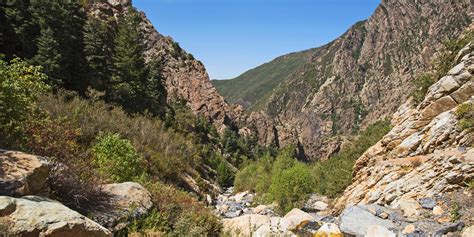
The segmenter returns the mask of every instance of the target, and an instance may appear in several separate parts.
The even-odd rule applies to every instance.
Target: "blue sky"
[[[343,33],[355,22],[368,18],[374,11],[380,0],[133,0],[134,5],[140,10],[144,11],[160,33],[174,38],[187,51],[203,62],[210,75],[211,79],[228,79],[233,78],[248,70],[284,54],[320,46],[336,38]]]

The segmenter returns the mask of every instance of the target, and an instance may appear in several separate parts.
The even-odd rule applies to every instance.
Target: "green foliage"
[[[222,227],[218,218],[213,214],[211,210],[205,207],[205,205],[199,202],[188,193],[177,189],[172,186],[155,181],[147,180],[142,182],[146,189],[150,191],[155,207],[149,216],[143,219],[135,220],[133,225],[129,228],[129,232],[158,231],[164,232],[171,236],[214,236],[218,234]]]
[[[456,111],[456,115],[459,119],[459,120],[458,124],[461,129],[465,130],[474,128],[474,104],[472,103],[466,103],[459,105]]]
[[[41,73],[41,69],[38,67],[31,66],[19,59],[13,59],[10,63],[0,60],[0,131],[4,139],[9,137],[13,137],[17,130],[21,129],[20,126],[23,121],[37,113],[37,101],[39,96],[47,91],[48,87],[44,82],[47,78],[45,74]]]
[[[252,190],[260,194],[263,194],[267,192],[271,183],[271,173],[273,166],[273,159],[268,153],[258,160],[251,162],[246,166],[242,169],[238,171],[235,178],[234,185],[236,191],[241,191]]]
[[[288,211],[305,199],[307,195],[311,193],[313,189],[314,183],[311,173],[310,166],[295,160],[293,147],[288,147],[281,150],[277,157],[273,158],[268,154],[256,161],[252,162],[238,172],[234,183],[236,191],[253,190],[262,196],[261,201],[270,203],[274,201],[279,204],[280,212],[284,213]]]
[[[101,173],[110,177],[114,182],[121,182],[130,181],[140,175],[140,158],[130,141],[123,139],[117,134],[111,134],[98,137],[98,142],[92,148],[95,159]]]
[[[107,44],[112,41],[111,31],[106,23],[94,18],[88,18],[84,27],[84,50],[86,62],[90,70],[90,76],[92,81],[91,86],[95,89],[101,91],[105,91],[109,82],[111,75],[112,61],[111,57],[113,54],[111,47]]]
[[[53,31],[49,27],[41,30],[37,45],[38,49],[37,53],[30,62],[43,67],[44,71],[50,78],[49,84],[54,85],[60,85],[64,82],[61,78],[61,69],[60,65],[62,60],[62,56],[59,52],[60,48],[59,44],[54,37]]]
[[[461,207],[458,202],[454,202],[453,204],[452,202],[450,213],[451,222],[455,222],[459,220],[461,217],[462,216],[460,210],[461,212]]]
[[[216,170],[217,172],[217,180],[220,186],[224,187],[228,187],[232,186],[234,179],[234,174],[232,170],[226,162],[222,159],[220,159],[220,161],[218,165]]]
[[[115,50],[113,57],[113,62],[114,68],[113,75],[111,79],[111,86],[107,92],[110,96],[111,100],[120,104],[125,105],[127,109],[133,110],[144,111],[142,100],[146,94],[145,90],[147,83],[147,69],[145,65],[144,52],[143,36],[140,31],[140,17],[138,11],[132,10],[118,19],[118,27],[114,42]]]
[[[340,152],[326,161],[317,162],[310,164],[303,163],[296,160],[293,147],[281,149],[276,157],[272,156],[268,154],[255,161],[249,162],[244,168],[237,172],[234,184],[236,191],[252,190],[259,194],[261,202],[270,203],[274,201],[278,203],[280,212],[284,213],[301,204],[309,194],[314,192],[333,197],[340,193],[351,183],[352,175],[352,169],[356,160],[371,146],[381,139],[390,129],[390,124],[388,120],[381,120],[369,126],[354,139],[351,146]]]
[[[318,162],[312,165],[313,175],[315,180],[315,184],[314,188],[315,192],[325,195],[333,197],[340,193],[351,183],[352,177],[352,170],[356,160],[370,147],[382,138],[391,128],[388,120],[381,120],[369,126],[359,134],[359,135],[352,143],[349,147],[341,151],[326,161]]]
[[[269,194],[268,198],[273,201],[276,201],[280,210],[280,212],[285,213],[296,207],[300,206],[306,199],[308,195],[313,191],[314,181],[312,177],[311,170],[307,165],[300,163],[296,163],[296,164],[280,172],[275,173],[272,178],[272,182],[269,190]]]
[[[423,74],[413,80],[412,83],[416,89],[412,94],[415,104],[418,104],[422,102],[427,92],[429,87],[440,79],[447,74],[450,69],[455,66],[454,59],[458,52],[469,42],[473,42],[474,38],[474,31],[467,31],[463,38],[450,40],[445,42],[443,51],[441,53],[433,63],[432,61],[432,71],[428,73]]]
[[[213,84],[219,92],[230,103],[236,103],[241,104],[253,111],[260,109],[266,104],[268,99],[272,95],[272,91],[290,75],[303,65],[311,54],[313,50],[309,50],[287,55],[277,58],[270,62],[248,71],[234,79],[228,80],[212,80]]]

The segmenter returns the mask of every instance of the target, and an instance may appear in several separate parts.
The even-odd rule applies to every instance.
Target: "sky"
[[[144,12],[161,34],[172,37],[185,50],[204,63],[211,79],[229,79],[234,78],[246,71],[269,61],[281,55],[324,45],[342,34],[352,25],[358,21],[367,19],[373,12],[381,0],[133,0],[134,6]]]

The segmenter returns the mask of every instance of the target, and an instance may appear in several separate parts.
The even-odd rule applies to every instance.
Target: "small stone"
[[[419,216],[420,212],[421,205],[415,200],[412,198],[403,198],[398,201],[398,205],[395,206],[395,208],[398,208],[402,210],[404,216],[408,218],[411,218]]]
[[[451,223],[445,224],[440,228],[435,231],[434,236],[441,236],[446,234],[450,232],[453,232],[461,230],[464,226],[464,223],[462,222],[459,222],[455,223]]]
[[[439,206],[435,206],[433,209],[433,215],[442,215],[444,212],[444,210]]]
[[[448,161],[453,164],[459,164],[462,162],[457,158],[459,157],[454,156],[450,158],[449,157]]]
[[[314,203],[313,206],[314,209],[320,211],[326,210],[328,206],[328,204],[324,202],[320,201],[318,201]]]
[[[380,213],[379,217],[383,219],[387,219],[389,216],[390,215],[385,212],[381,212],[383,213]]]
[[[446,179],[449,184],[458,184],[462,182],[463,180],[463,176],[461,174],[454,172],[450,172],[446,175]]]
[[[331,236],[334,237],[343,237],[343,235],[340,230],[336,224],[328,223],[324,223],[318,230],[316,234],[315,233],[315,237]]]
[[[430,198],[422,198],[418,200],[420,201],[419,202],[422,207],[422,208],[429,209],[433,209],[436,204],[435,200],[434,200]]]
[[[404,235],[410,234],[414,232],[415,232],[416,228],[413,224],[410,224],[408,225],[403,229],[402,234],[406,234]]]
[[[445,223],[450,222],[451,219],[448,217],[440,217],[442,218],[438,218],[437,221],[439,223]]]
[[[466,228],[462,233],[461,237],[470,237],[474,236],[474,226],[469,226],[471,227]]]

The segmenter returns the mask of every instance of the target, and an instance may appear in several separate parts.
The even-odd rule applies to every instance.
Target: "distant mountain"
[[[280,82],[284,81],[287,77],[293,73],[309,59],[314,50],[310,49],[310,50],[303,51],[282,56],[262,65],[248,71],[234,79],[226,80],[212,80],[213,84],[221,95],[223,95],[228,102],[234,104],[239,104],[250,110],[256,110],[261,109],[270,96],[274,88],[277,87]]]
[[[282,146],[289,144],[299,144],[303,155],[311,159],[325,159],[339,150],[341,141],[338,137],[347,135],[380,119],[393,113],[409,96],[415,87],[411,82],[422,72],[429,69],[429,65],[446,40],[456,38],[472,23],[472,4],[469,0],[449,1],[403,1],[383,0],[370,18],[354,25],[340,37],[326,45],[319,48],[285,56],[251,70],[230,81],[212,81],[228,102],[243,104],[251,110],[261,111],[264,116],[265,124],[274,128],[259,129],[263,131],[270,131],[275,134],[276,143]],[[267,122],[270,117],[274,123]],[[268,137],[260,133],[259,137]]]

